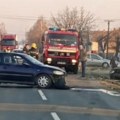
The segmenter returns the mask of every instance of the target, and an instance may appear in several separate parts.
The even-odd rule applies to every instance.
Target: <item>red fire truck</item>
[[[46,64],[54,65],[55,66],[64,67],[67,73],[68,72],[74,72],[72,73],[77,74],[78,70],[80,54],[79,47],[79,37],[78,33],[74,30],[71,29],[67,30],[63,30],[51,28],[49,30],[45,32],[44,39],[43,38],[44,43],[43,48],[43,62]]]
[[[4,50],[9,48],[12,52],[13,49],[16,49],[18,44],[16,39],[16,35],[10,34],[5,34],[7,35],[2,35],[1,38],[0,46],[0,50]]]

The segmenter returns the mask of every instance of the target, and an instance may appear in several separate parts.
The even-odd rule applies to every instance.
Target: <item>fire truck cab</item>
[[[0,47],[0,48],[3,52],[4,50],[9,48],[11,52],[13,49],[16,49],[18,45],[18,43],[16,39],[16,35],[12,34],[6,34],[1,36]]]
[[[54,28],[50,28],[49,30],[45,32],[44,36],[43,49],[43,61],[45,64],[49,64],[54,66],[63,67],[65,68],[66,72],[74,72],[72,73],[77,74],[78,70],[80,54],[79,47],[79,36],[77,31],[72,29],[67,30],[63,30],[56,28],[58,29]]]

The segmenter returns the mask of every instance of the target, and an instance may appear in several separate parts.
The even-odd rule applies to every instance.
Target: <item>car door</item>
[[[4,77],[4,80],[7,80],[9,82],[15,82],[22,83],[29,82],[33,82],[33,75],[34,71],[33,73],[34,69],[33,71],[34,68],[29,64],[27,62],[22,56],[16,55],[6,54],[8,55],[4,55],[3,58],[3,66],[2,71],[3,69],[2,73]],[[25,62],[26,64],[26,65],[24,64]]]
[[[0,66],[0,80],[4,82],[5,82],[10,78],[9,73],[10,75],[10,72],[8,68],[12,68],[10,67],[11,61],[11,56],[7,54],[1,54],[2,58],[2,64]]]
[[[90,66],[96,66],[96,61],[97,63],[95,56],[93,54],[89,54],[87,57],[87,65]]]
[[[91,56],[92,62],[94,66],[101,66],[102,62],[101,58],[97,55],[93,54]]]
[[[3,54],[0,54],[0,81],[4,81],[6,78],[6,73],[4,69],[5,67],[3,63]]]

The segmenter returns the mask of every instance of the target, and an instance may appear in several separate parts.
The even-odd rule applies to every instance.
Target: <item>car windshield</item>
[[[16,44],[15,40],[9,39],[11,40],[7,39],[9,40],[5,39],[4,41],[4,38],[1,42],[1,45],[10,46],[15,45]]]
[[[50,45],[58,45],[71,46],[76,46],[77,44],[77,37],[72,35],[58,34],[49,34],[48,36],[48,40]]]
[[[96,54],[88,54],[87,57],[89,59],[94,59],[99,60],[103,60],[104,58]]]
[[[32,57],[29,55],[25,55],[25,56],[31,63],[39,65],[43,65],[43,63],[33,57]]]
[[[101,56],[93,54],[92,56],[91,54],[91,58],[99,60],[103,60],[103,58]]]

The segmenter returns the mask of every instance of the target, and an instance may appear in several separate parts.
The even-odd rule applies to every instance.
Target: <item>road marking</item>
[[[60,119],[56,112],[51,112],[51,114],[54,120],[60,120]]]
[[[98,89],[92,89],[80,88],[71,88],[71,90],[75,90],[78,91],[76,90],[81,91],[87,91],[96,92],[100,90]]]
[[[110,91],[103,89],[99,90],[104,93],[108,94],[112,96],[117,96],[115,97],[120,96],[120,93],[119,93],[115,91]]]
[[[46,101],[47,99],[43,92],[41,91],[43,90],[38,90],[39,94],[40,95],[42,99]]]
[[[120,93],[115,91],[111,91],[103,89],[92,89],[78,88],[71,88],[71,90],[78,91],[84,91],[97,92],[102,92],[107,94],[113,96],[119,97],[120,95]]]

